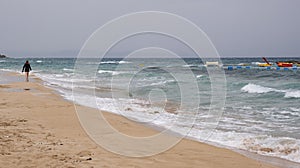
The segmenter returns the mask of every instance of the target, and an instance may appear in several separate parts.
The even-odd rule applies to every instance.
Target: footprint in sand
[[[92,152],[88,151],[82,151],[78,153],[77,156],[78,156],[82,159],[79,159],[83,161],[88,161],[92,160],[92,156],[91,158],[92,154],[93,156]]]
[[[91,156],[92,154],[92,152],[88,151],[82,151],[76,154],[80,157]]]

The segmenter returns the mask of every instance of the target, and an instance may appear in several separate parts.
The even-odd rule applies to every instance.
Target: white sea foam
[[[1,68],[3,69],[0,69],[1,71],[12,72],[22,74],[22,71],[10,69]]]
[[[256,65],[263,64],[260,62],[251,62],[251,64]]]
[[[300,162],[300,141],[296,139],[292,138],[284,137],[261,136],[260,136],[249,136],[245,138],[244,138],[241,145],[241,148],[249,151],[264,155],[278,157],[297,162]]]
[[[175,80],[164,80],[166,81],[155,82],[147,85],[152,86],[167,85],[165,84],[176,82]],[[143,86],[145,86],[144,84]]]
[[[192,65],[188,64],[186,65],[182,65],[182,67],[199,67],[199,65]]]
[[[101,70],[100,70],[97,72],[101,74],[102,73],[113,73],[114,71]]]
[[[120,61],[119,64],[125,64],[130,63],[132,62],[126,61]]]
[[[55,77],[60,77],[58,78],[64,77],[64,74],[55,74]]]
[[[35,61],[38,63],[42,63],[44,61],[40,60]]]
[[[295,112],[300,112],[300,108],[298,108],[290,107],[289,109]]]
[[[200,141],[208,143],[219,146],[235,148],[245,150],[263,155],[277,157],[285,159],[296,162],[300,162],[300,140],[292,138],[284,137],[275,137],[264,135],[257,135],[249,133],[241,133],[233,131],[227,131],[213,130],[215,131],[209,130],[202,130],[192,129],[189,135],[190,137],[195,138]],[[208,137],[205,139],[198,137]]]
[[[71,72],[75,70],[73,69],[63,68],[64,71],[71,71]]]
[[[248,84],[242,88],[240,89],[244,92],[253,93],[266,93],[274,91],[277,92],[275,91],[280,91],[272,88],[265,87],[258,85],[250,83]]]
[[[130,63],[132,62],[125,61],[121,60],[123,61],[104,61],[99,64],[123,64]]]
[[[0,69],[2,71],[15,72],[14,70],[2,68],[3,69]]]
[[[157,107],[152,107],[150,103],[146,101],[142,100],[135,99],[113,98],[103,98],[92,96],[80,94],[74,93],[76,103],[86,106],[94,108],[97,108],[102,110],[111,112],[116,114],[120,114],[129,118],[136,121],[150,123],[154,122],[154,119],[155,121],[160,114],[161,116],[162,109]],[[70,94],[65,96],[66,99],[73,100],[73,95]]]
[[[197,75],[196,78],[200,78],[204,77],[204,75]]]
[[[117,61],[104,61],[99,64],[117,64],[119,62]]]
[[[69,76],[70,75],[66,73],[64,74],[44,74],[36,73],[35,75],[40,78],[44,81],[48,83],[49,85],[53,85],[61,87],[67,89],[71,89],[75,87],[88,88],[86,89],[93,87],[91,88],[95,88],[90,85],[93,85],[93,79],[76,79]],[[84,83],[85,84],[80,84],[80,83]]]
[[[164,81],[159,81],[161,82],[155,82],[147,85],[151,86],[155,86],[164,85],[165,84]],[[145,85],[142,85],[143,88]]]
[[[300,90],[283,90],[271,88],[258,85],[250,83],[241,88],[241,91],[249,93],[259,93],[259,94],[271,92],[275,92],[284,93],[284,97],[287,98],[300,98]]]
[[[114,75],[118,75],[124,73],[126,72],[115,71],[101,70],[99,70],[98,73],[101,74],[108,73]]]
[[[299,90],[297,91],[286,91],[285,96],[283,97],[288,98],[300,98],[300,91]]]

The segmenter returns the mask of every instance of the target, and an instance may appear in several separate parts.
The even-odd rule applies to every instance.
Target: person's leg
[[[29,77],[29,72],[25,72],[26,76],[26,82],[30,81],[29,80],[28,75]]]

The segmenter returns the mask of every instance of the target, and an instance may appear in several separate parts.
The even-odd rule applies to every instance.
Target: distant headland
[[[7,58],[7,56],[0,54],[0,58]]]

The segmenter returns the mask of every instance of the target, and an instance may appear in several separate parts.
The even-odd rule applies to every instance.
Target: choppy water
[[[168,127],[176,116],[182,101],[182,90],[178,84],[178,80],[184,79],[188,73],[192,73],[191,77],[197,84],[199,90],[184,89],[184,94],[188,95],[183,101],[193,103],[195,96],[200,95],[200,107],[196,109],[190,109],[185,105],[186,117],[191,117],[189,111],[199,110],[195,124],[188,136],[201,141],[207,141],[224,146],[247,150],[256,153],[283,158],[300,163],[300,70],[273,70],[243,69],[228,71],[225,67],[227,95],[224,112],[213,134],[210,129],[206,129],[210,122],[207,115],[210,107],[211,89],[211,82],[205,66],[200,59],[184,59],[185,65],[181,64],[183,60],[173,59],[104,59],[99,66],[96,59],[86,59],[80,62],[81,66],[81,75],[74,73],[74,64],[77,59],[67,58],[35,58],[30,60],[34,74],[44,80],[46,84],[58,90],[67,100],[72,100],[72,87],[76,89],[81,98],[76,100],[80,105],[93,106],[89,103],[94,99],[94,89],[97,100],[98,108],[112,112],[125,115],[140,122],[149,123],[164,127]],[[20,71],[25,59],[0,59],[0,70]],[[225,65],[237,65],[241,63],[247,63],[255,67],[257,62],[261,62],[261,58],[228,58],[221,61]],[[300,58],[271,58],[271,63],[280,60],[300,60]],[[173,127],[174,131],[189,124],[181,121]],[[87,66],[97,65],[97,70],[89,73]],[[179,81],[184,82],[188,85],[188,81]],[[167,106],[163,108],[167,100]]]

